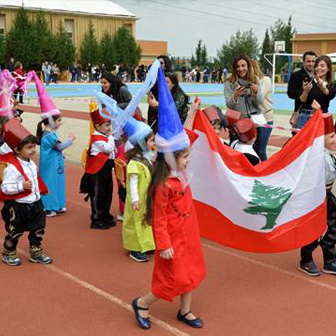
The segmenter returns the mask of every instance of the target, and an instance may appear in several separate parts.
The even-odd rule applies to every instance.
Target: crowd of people
[[[117,67],[110,72],[98,70],[102,89],[97,98],[100,108],[96,107],[91,111],[90,116],[94,128],[86,154],[85,169],[80,185],[80,191],[91,204],[90,229],[107,230],[116,225],[116,219],[110,212],[114,188],[112,174],[114,169],[118,183],[119,219],[123,221],[122,234],[123,246],[129,253],[129,257],[136,262],[147,262],[155,250],[152,286],[148,293],[133,300],[132,305],[137,323],[144,329],[150,329],[149,308],[159,299],[171,301],[177,296],[181,296],[181,305],[177,315],[178,320],[194,328],[201,328],[205,323],[191,312],[191,299],[193,290],[205,279],[205,265],[192,195],[186,170],[189,163],[190,148],[198,135],[191,130],[197,112],[204,114],[224,146],[229,146],[242,153],[253,166],[267,159],[266,149],[274,121],[271,80],[263,74],[257,61],[250,59],[247,55],[241,54],[233,59],[232,73],[224,78],[224,95],[228,109],[226,113],[216,106],[206,107],[201,113],[201,101],[197,98],[191,105],[188,96],[184,93],[172,68],[170,58],[162,54],[154,64],[139,77],[157,75],[157,80],[147,93],[148,115],[146,120],[138,108],[131,116],[126,113],[132,97]],[[5,223],[6,234],[2,255],[2,261],[11,266],[20,266],[21,260],[16,253],[17,244],[25,231],[29,231],[30,261],[49,265],[53,260],[43,252],[42,243],[46,220],[46,216],[57,216],[66,212],[64,152],[77,139],[72,133],[61,143],[56,131],[62,126],[61,113],[55,106],[36,73],[32,72],[26,77],[34,79],[41,106],[41,120],[37,126],[36,136],[30,134],[18,120],[14,118],[13,104],[7,100],[9,114],[0,116],[2,142],[0,159],[8,164],[3,173],[0,195],[4,201],[2,216]],[[315,111],[321,109],[325,116],[325,146],[327,205],[327,232],[323,237],[302,248],[299,269],[311,277],[322,274],[313,261],[312,252],[320,245],[323,251],[324,261],[323,272],[336,275],[336,255],[335,251],[336,235],[336,201],[330,189],[336,178],[335,159],[332,154],[335,134],[333,118],[328,112],[329,104],[336,94],[330,59],[324,55],[318,56],[311,50],[303,55],[303,68],[291,76],[288,87],[288,96],[295,101],[294,113],[290,120],[294,137],[296,131],[303,127]],[[41,145],[39,171],[32,159],[36,151],[36,145]],[[22,65],[18,64],[16,80],[22,80]],[[46,61],[43,72],[47,75],[51,73],[51,65]],[[79,80],[78,65],[74,65],[74,81]],[[97,66],[91,66],[91,79],[98,80],[92,70]],[[205,74],[212,81],[211,70]],[[1,86],[7,78],[2,74]],[[214,74],[218,80],[219,70]]]

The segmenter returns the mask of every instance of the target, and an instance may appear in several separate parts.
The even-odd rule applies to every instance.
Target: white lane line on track
[[[133,313],[132,306],[128,303],[109,293],[71,274],[61,269],[56,266],[50,265],[44,265],[49,269],[58,274],[62,276],[100,296],[108,300]],[[151,315],[151,321],[159,327],[177,336],[190,336],[190,334],[183,332],[169,324]],[[29,254],[22,250],[18,249],[23,255],[29,257]]]
[[[253,263],[257,265],[271,270],[276,271],[289,276],[299,279],[324,288],[334,291],[336,291],[336,287],[326,283],[312,279],[307,276],[302,276],[298,274],[279,268],[279,267],[255,260],[251,258],[238,254],[233,252],[227,251],[219,247],[214,246],[204,243],[202,243],[204,247],[208,248],[213,250],[230,256],[235,257],[247,262]]]

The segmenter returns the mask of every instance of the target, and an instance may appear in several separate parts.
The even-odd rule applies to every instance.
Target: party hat
[[[336,132],[335,131],[333,116],[331,113],[324,113],[322,114],[324,121],[325,129],[325,133],[326,135],[332,133]]]
[[[158,72],[159,103],[158,124],[158,133],[155,140],[158,152],[173,152],[185,149],[190,146],[190,142],[188,137],[186,133],[183,128],[179,115],[177,111],[176,106],[164,76],[162,69],[160,68]]]
[[[61,114],[59,110],[55,107],[55,105],[45,89],[43,84],[37,75],[35,71],[34,70],[33,75],[37,91],[38,97],[39,102],[41,110],[41,116],[42,120],[48,118],[59,115]]]
[[[117,106],[117,102],[113,99],[107,95],[101,92],[97,92],[97,100],[99,105],[104,106],[100,112],[104,118],[109,118],[112,122],[113,127],[114,131],[121,128],[127,136],[130,142],[133,146],[139,144],[144,152],[147,150],[145,138],[153,131],[148,125],[143,122],[137,120],[131,115],[126,112]],[[105,113],[108,112],[108,114]]]
[[[0,116],[4,117],[13,118],[13,106],[14,108],[13,100],[11,97],[11,86],[12,84],[8,75],[9,74],[8,70],[5,70],[1,72],[1,77],[0,81],[1,85],[0,98]]]
[[[4,132],[4,137],[3,135],[4,140],[12,150],[13,150],[18,147],[21,141],[31,134],[17,119],[10,119],[4,124],[3,128]]]

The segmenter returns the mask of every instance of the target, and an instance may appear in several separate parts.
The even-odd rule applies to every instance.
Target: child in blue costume
[[[51,217],[66,211],[65,180],[65,174],[64,159],[62,151],[71,146],[76,137],[72,134],[70,134],[67,140],[63,143],[59,141],[58,136],[56,132],[62,124],[62,120],[59,109],[57,109],[45,90],[39,78],[35,75],[34,77],[38,94],[39,101],[41,108],[41,116],[42,120],[38,125],[36,134],[40,141],[40,165],[39,169],[41,177],[46,184],[49,190],[49,194],[41,197],[47,216]],[[42,123],[45,127],[45,129],[42,128]]]

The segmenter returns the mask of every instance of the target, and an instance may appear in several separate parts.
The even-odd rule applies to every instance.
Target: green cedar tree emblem
[[[281,212],[283,207],[287,202],[292,195],[291,190],[280,187],[276,187],[262,184],[259,180],[255,180],[252,190],[252,194],[248,195],[252,197],[251,202],[250,200],[249,204],[253,205],[242,210],[247,213],[253,215],[261,215],[266,217],[266,225],[261,230],[272,229],[276,224],[276,220]]]

